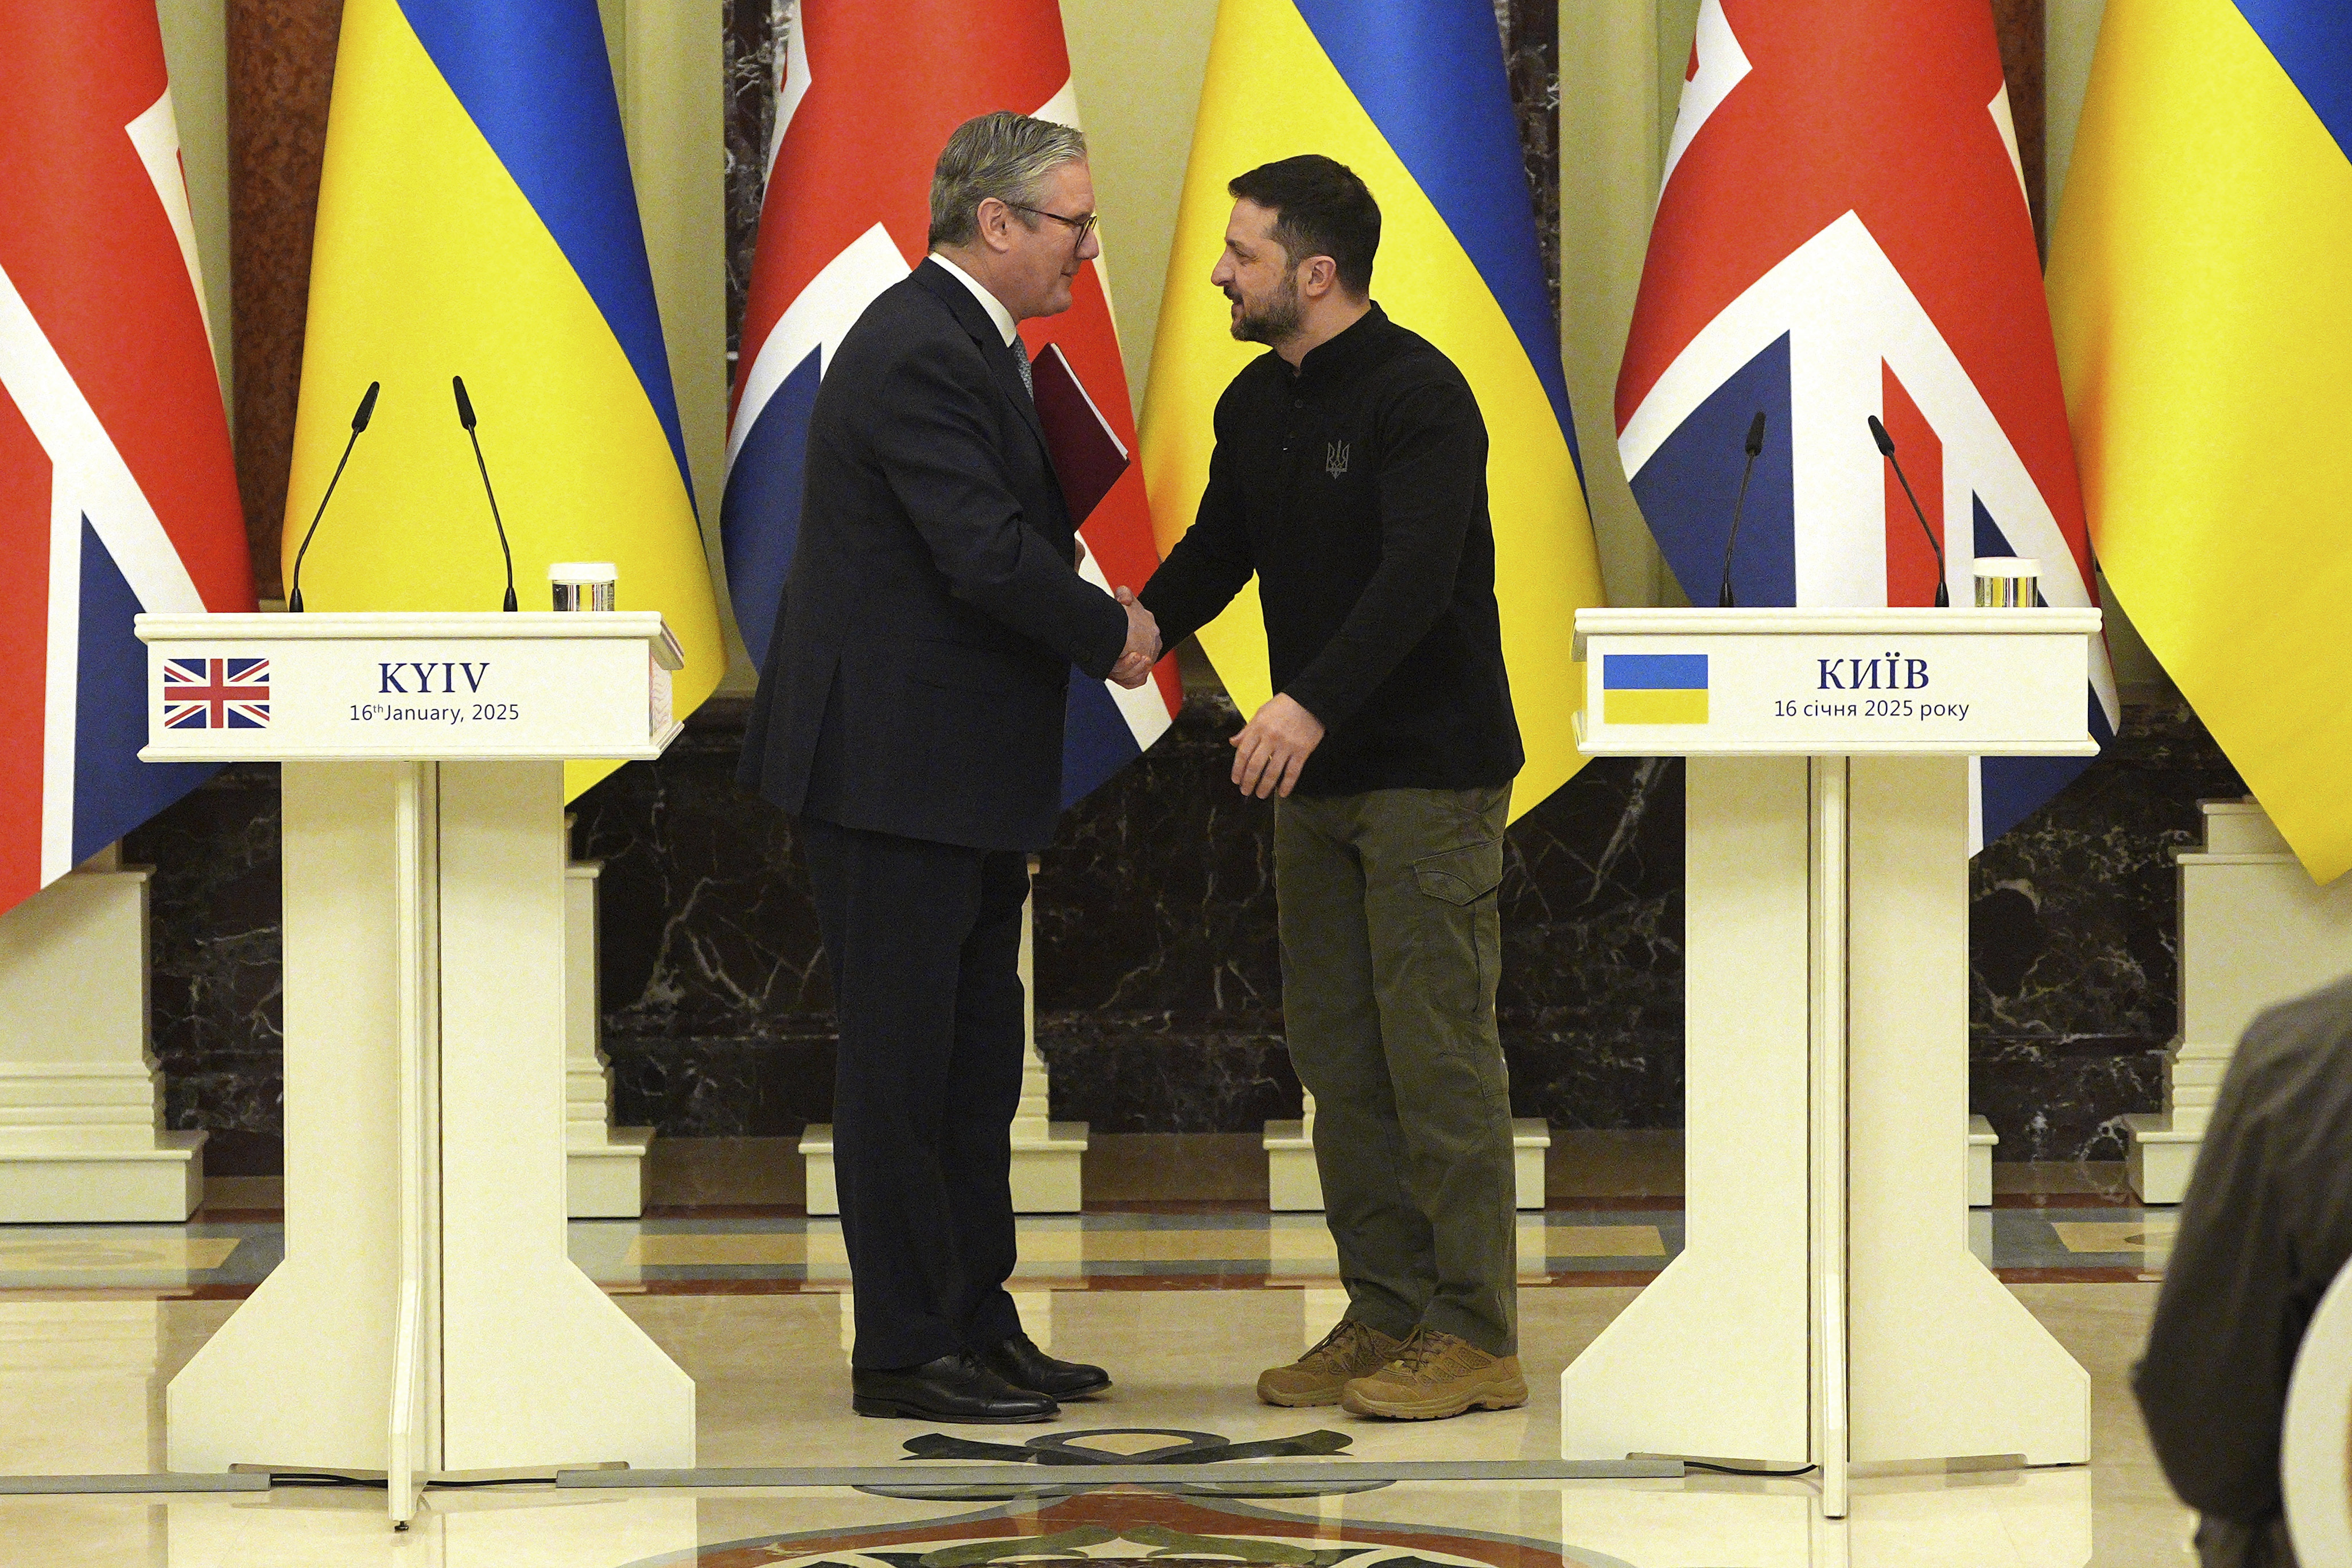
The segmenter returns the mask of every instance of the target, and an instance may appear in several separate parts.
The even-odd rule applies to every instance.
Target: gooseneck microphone
[[[300,574],[304,557],[347,463],[359,434],[364,431],[370,422],[380,391],[380,382],[371,382],[352,419],[350,438],[299,550],[288,601],[288,613],[303,613],[304,605],[300,587]]]
[[[453,375],[453,390],[461,425],[470,437],[505,561],[506,584],[503,610],[510,613],[518,610],[511,554],[476,431],[476,416],[461,377]]]
[[[1895,444],[1879,418],[1874,415],[1866,420],[1873,438],[1883,458],[1893,467],[1937,563],[1937,578],[1934,604],[1937,607],[1949,607],[1949,598],[1943,547],[1928,523],[1895,456]]]
[[[1766,425],[1766,413],[1759,408],[1754,416],[1745,440],[1746,463],[1735,506],[1735,513],[1725,552],[1718,600],[1718,607],[1736,607],[1736,602],[1731,579],[1733,555],[1744,510],[1744,501],[1757,460],[1762,449]]]

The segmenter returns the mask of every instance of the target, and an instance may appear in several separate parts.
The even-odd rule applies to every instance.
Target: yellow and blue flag
[[[614,563],[620,608],[661,610],[687,654],[673,695],[681,717],[716,689],[726,659],[596,0],[351,0],[344,5],[316,231],[301,391],[283,544],[288,573],[369,383],[382,381],[381,399],[302,571],[303,598],[312,611],[499,609],[505,571],[481,481],[452,395],[452,376],[464,377],[528,608],[544,608],[546,566],[568,559]],[[567,794],[577,794],[615,764],[573,763]]]
[[[1602,658],[1603,721],[1610,724],[1675,725],[1704,725],[1709,721],[1709,656],[1703,654],[1608,654]]]
[[[1504,652],[1528,759],[1512,798],[1515,816],[1546,798],[1580,767],[1570,727],[1583,690],[1572,641],[1574,610],[1602,602],[1599,568],[1575,446],[1555,316],[1547,291],[1493,6],[1485,0],[1223,0],[1211,48],[1150,372],[1140,436],[1144,469],[1162,554],[1197,515],[1213,443],[1212,415],[1220,393],[1261,348],[1232,340],[1228,300],[1209,283],[1232,206],[1226,183],[1249,169],[1290,155],[1319,152],[1353,168],[1381,203],[1383,223],[1373,290],[1390,316],[1444,351],[1469,381],[1488,428],[1490,500]],[[1272,696],[1265,635],[1255,584],[1198,635],[1229,692],[1246,715]]]
[[[2352,868],[2352,709],[2351,551],[2345,542],[2352,479],[2352,0],[2109,0],[2050,259],[2051,304],[2093,541],[2116,598],[2314,877],[2324,884]]]

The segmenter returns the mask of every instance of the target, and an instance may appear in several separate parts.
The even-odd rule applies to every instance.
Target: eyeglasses
[[[1082,246],[1099,222],[1099,214],[1092,213],[1073,216],[1005,201],[1008,207],[1054,220],[1075,231],[1076,244]]]

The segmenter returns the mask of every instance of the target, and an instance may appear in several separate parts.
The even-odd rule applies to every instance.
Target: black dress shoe
[[[982,1352],[979,1364],[1017,1388],[1034,1391],[1057,1401],[1107,1391],[1112,1384],[1108,1372],[1097,1366],[1057,1360],[1044,1353],[1025,1333],[1016,1332]]]
[[[858,1415],[897,1417],[955,1424],[1010,1424],[1049,1420],[1060,1413],[1054,1400],[1041,1393],[1015,1386],[968,1353],[955,1353],[906,1369],[853,1368],[853,1407]]]

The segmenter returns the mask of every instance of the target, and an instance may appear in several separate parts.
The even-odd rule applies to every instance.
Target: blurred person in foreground
[[[1140,595],[1171,642],[1192,634],[1256,576],[1275,693],[1235,738],[1232,779],[1246,795],[1275,798],[1275,851],[1286,1036],[1300,1080],[1316,1100],[1316,1161],[1349,1304],[1340,1323],[1307,1356],[1260,1376],[1258,1397],[1279,1406],[1340,1405],[1359,1415],[1423,1420],[1527,1403],[1517,1347],[1515,1195],[1508,1084],[1494,1013],[1501,949],[1497,900],[1511,784],[1525,761],[1501,652],[1483,416],[1466,379],[1437,347],[1390,319],[1369,296],[1381,212],[1361,179],[1331,158],[1307,154],[1261,166],[1229,183],[1236,201],[1211,281],[1231,299],[1233,335],[1267,345],[1218,400],[1209,478],[1197,517]]]
[[[2134,1385],[2159,1461],[2176,1493],[2202,1515],[2196,1541],[2204,1568],[2294,1568],[2284,1515],[2279,1460],[2285,1401],[2297,1350],[2322,1297],[2352,1254],[2352,977],[2268,1011],[2251,1025],[2230,1063],[2183,1204],[2146,1354],[2134,1372]]]

